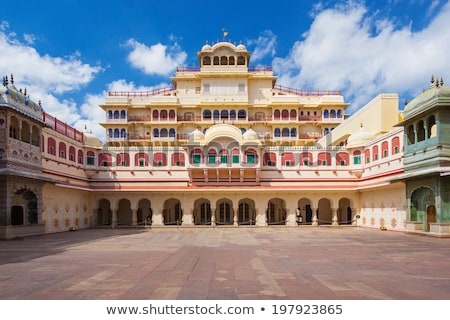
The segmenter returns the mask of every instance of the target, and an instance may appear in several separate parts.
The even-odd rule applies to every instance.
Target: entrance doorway
[[[427,230],[429,233],[430,229],[430,224],[436,222],[436,209],[435,205],[429,205],[426,210],[427,222]]]

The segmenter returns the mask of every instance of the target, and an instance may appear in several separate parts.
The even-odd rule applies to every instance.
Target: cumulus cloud
[[[419,31],[412,31],[411,26],[398,27],[386,19],[370,15],[364,5],[350,1],[344,6],[338,6],[316,12],[309,31],[303,35],[303,39],[295,42],[287,57],[273,59],[274,70],[280,75],[278,82],[285,85],[308,89],[341,89],[346,99],[352,103],[351,112],[363,105],[376,95],[383,92],[393,92],[402,95],[416,95],[425,87],[432,73],[450,80],[450,71],[448,67],[448,58],[450,54],[450,3],[444,4],[429,24]]]
[[[160,43],[148,46],[133,39],[129,39],[126,44],[126,45],[132,49],[128,56],[128,60],[132,66],[149,75],[156,75],[169,76],[177,66],[184,64],[187,57],[186,52],[182,51],[180,47],[176,43],[170,46],[167,46]]]
[[[80,118],[77,109],[76,103],[70,98],[63,98],[62,95],[79,89],[90,82],[101,69],[101,67],[90,65],[82,62],[78,53],[76,53],[68,57],[54,57],[47,55],[40,54],[35,48],[31,46],[35,40],[34,35],[24,35],[25,44],[19,40],[14,32],[7,33],[9,26],[8,22],[4,21],[0,24],[0,51],[2,54],[2,59],[0,59],[0,70],[14,74],[18,86],[26,87],[29,94],[34,101],[41,101],[45,111],[65,122],[72,124]]]
[[[134,82],[128,82],[123,79],[119,79],[107,84],[106,89],[100,93],[96,94],[87,94],[82,105],[80,107],[78,113],[80,117],[73,122],[74,127],[80,130],[84,130],[85,127],[101,140],[104,142],[106,141],[106,129],[99,124],[106,121],[105,111],[98,106],[104,104],[109,92],[125,92],[148,91],[155,89],[170,86],[166,83],[162,83],[156,86],[136,86]]]
[[[266,30],[260,34],[260,36],[256,39],[250,40],[247,42],[249,46],[254,46],[254,49],[252,51],[252,60],[257,61],[261,60],[267,56],[274,57],[276,53],[277,40],[277,36],[270,30]]]

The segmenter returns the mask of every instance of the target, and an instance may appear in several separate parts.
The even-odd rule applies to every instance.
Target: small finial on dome
[[[11,79],[11,84],[14,85],[14,78],[12,73],[10,77]]]
[[[440,85],[441,87],[444,86],[444,81],[442,77],[440,79]]]
[[[5,86],[8,86],[9,82],[8,80],[8,76],[5,76],[5,81],[4,79]]]
[[[408,98],[405,98],[404,105],[405,106],[407,106],[409,102]]]
[[[25,86],[24,90],[24,94],[23,92],[24,96],[27,96],[27,89]]]
[[[87,130],[87,124],[85,124],[85,130]]]
[[[431,84],[434,84],[435,80],[434,75],[431,76],[431,82],[430,80]]]

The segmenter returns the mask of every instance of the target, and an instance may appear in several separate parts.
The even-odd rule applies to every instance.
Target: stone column
[[[162,226],[164,225],[163,208],[157,208],[156,210],[155,208],[152,218],[152,226]]]
[[[216,223],[215,214],[216,208],[212,208],[211,206],[211,227],[216,227]]]
[[[194,208],[193,208],[189,205],[187,208],[183,209],[182,222],[182,226],[190,226],[194,225]]]
[[[351,225],[355,226],[357,225],[357,221],[356,216],[359,215],[359,211],[358,213],[357,208],[351,208],[352,212],[352,216]]]
[[[264,206],[264,201],[258,201],[258,199],[255,200],[255,205],[256,221],[255,225],[260,227],[267,226],[266,215],[266,207],[262,207]]]
[[[134,208],[134,210],[132,207],[131,211],[132,209],[132,226],[136,226],[138,225],[137,220],[137,214],[138,208]]]
[[[116,228],[118,224],[118,213],[119,209],[115,207],[113,208],[111,208],[112,213],[112,217],[111,226],[114,230],[115,226]]]
[[[297,226],[296,217],[297,201],[294,199],[289,200],[291,201],[287,201],[286,216],[286,226]]]
[[[238,220],[238,211],[239,209],[237,208],[232,209],[234,210],[233,223],[234,226],[238,226],[239,225]]]
[[[311,208],[312,212],[312,226],[318,226],[317,208]]]
[[[338,217],[337,212],[338,208],[331,208],[332,216],[332,226],[339,226]]]

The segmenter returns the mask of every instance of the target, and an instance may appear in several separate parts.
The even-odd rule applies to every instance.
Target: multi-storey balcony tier
[[[183,66],[177,68],[175,76],[171,78],[173,86],[150,91],[136,92],[110,92],[102,108],[106,111],[106,122],[102,124],[107,131],[107,144],[111,146],[134,145],[163,146],[174,146],[186,143],[190,134],[197,128],[204,133],[215,124],[229,124],[237,127],[244,133],[250,129],[254,130],[264,145],[293,145],[298,146],[311,145],[343,121],[345,109],[348,105],[344,101],[339,91],[329,90],[303,90],[290,88],[276,84],[277,79],[271,66],[249,66],[250,54],[242,44],[237,46],[227,42],[220,42],[212,46],[206,44],[198,54],[199,66]]]

